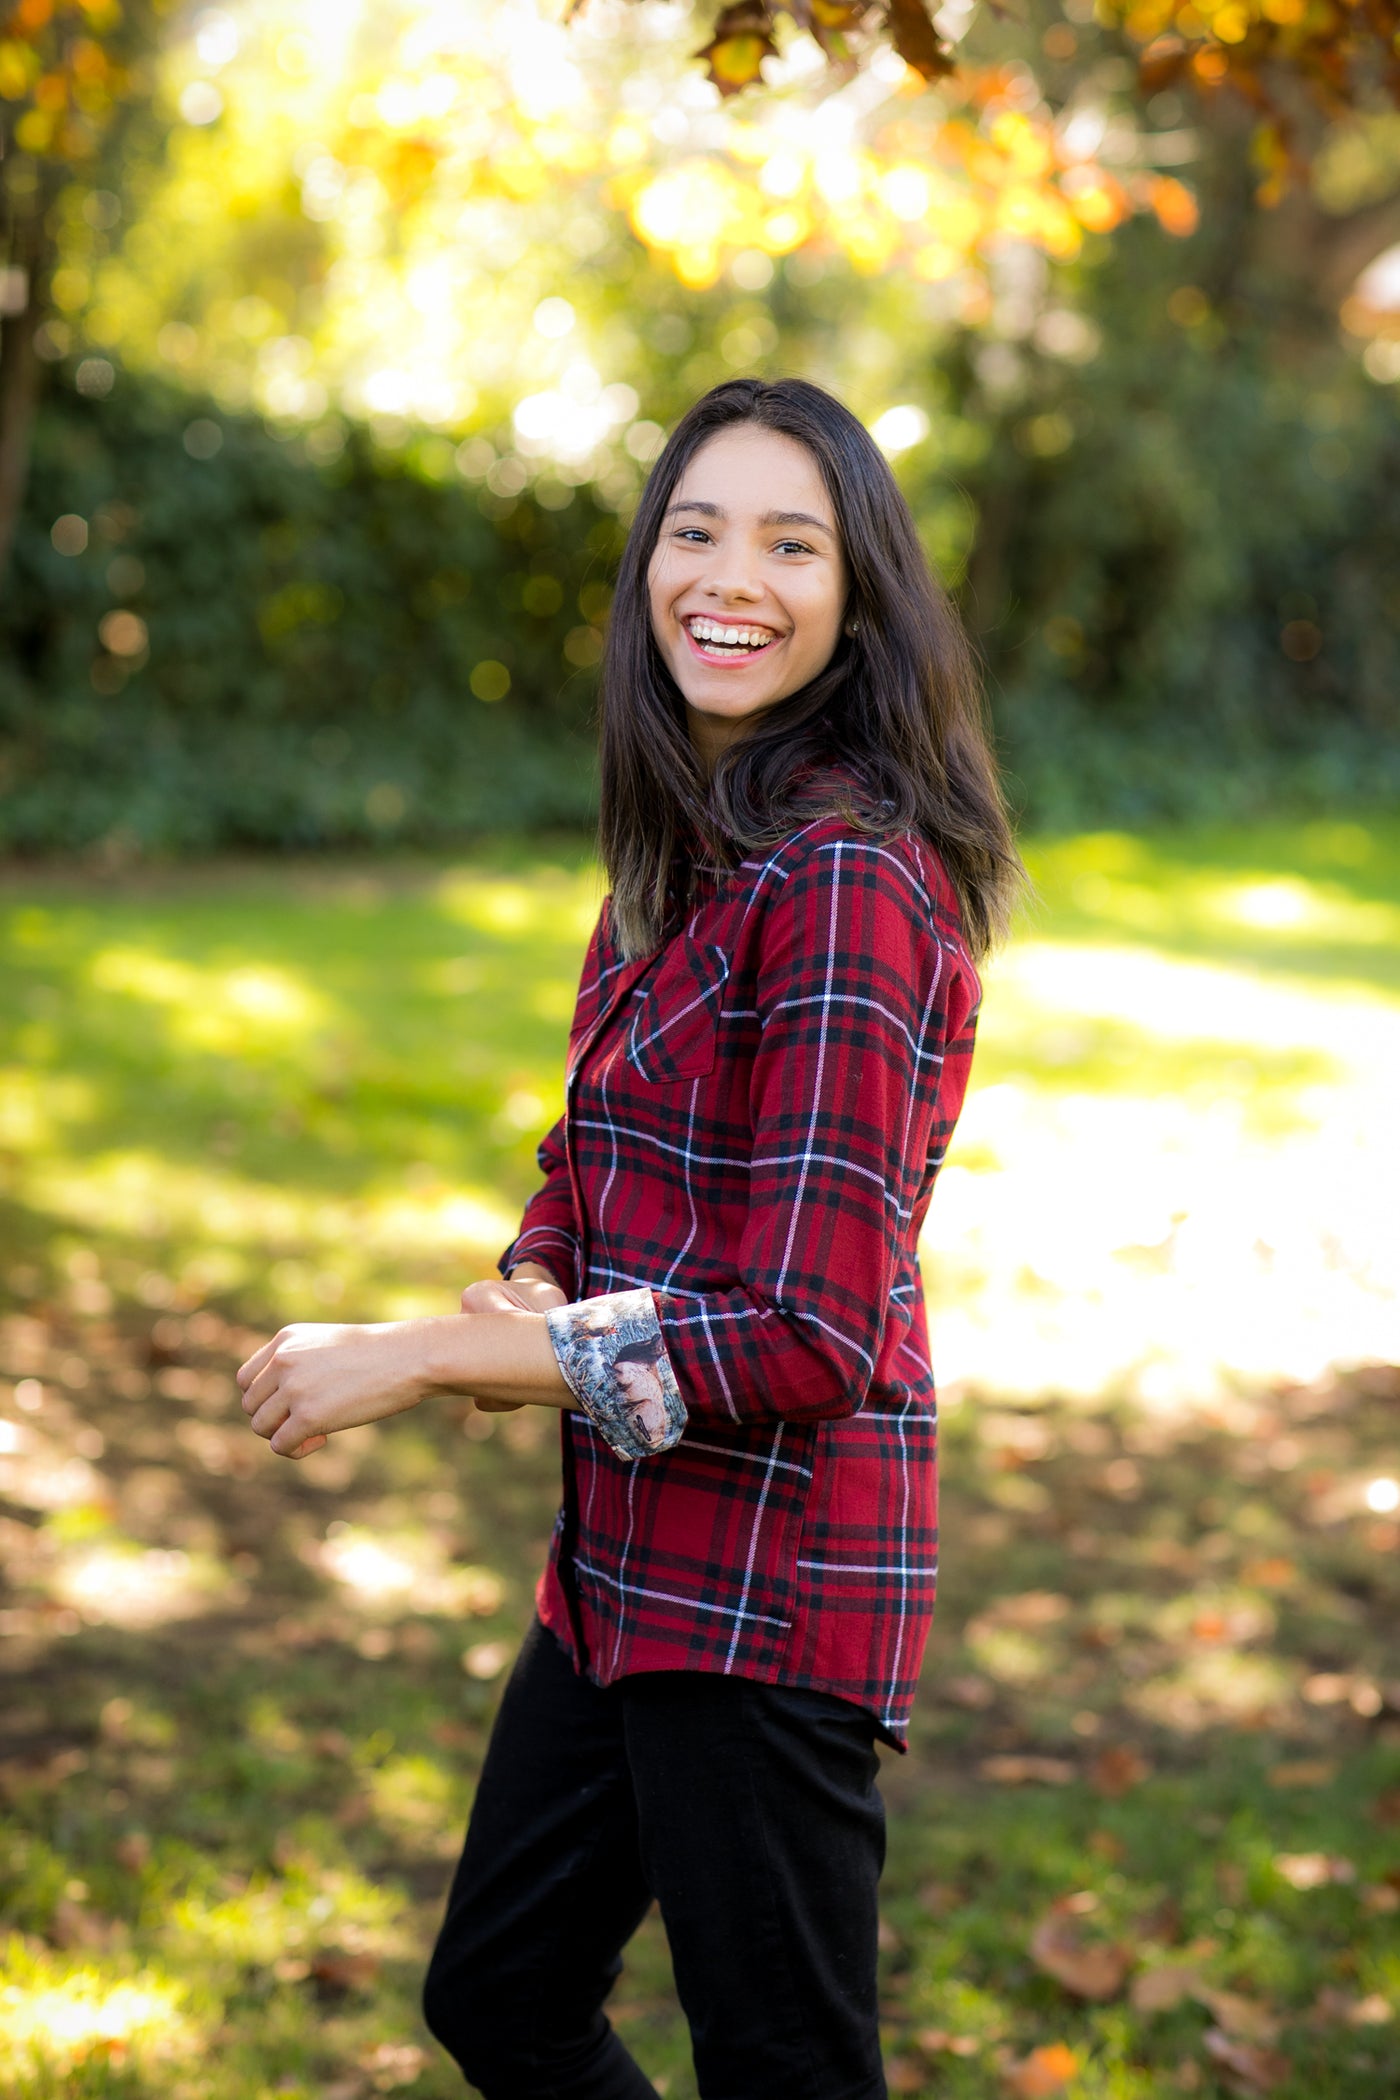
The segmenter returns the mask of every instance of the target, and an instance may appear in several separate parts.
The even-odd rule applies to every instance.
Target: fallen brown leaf
[[[1076,1767],[1069,1761],[1048,1756],[1008,1754],[985,1757],[978,1765],[979,1776],[996,1784],[1013,1785],[1032,1783],[1063,1785],[1072,1783],[1076,1776]]]
[[[1209,2029],[1203,2039],[1208,2054],[1225,2072],[1235,2091],[1250,2096],[1271,2093],[1289,2076],[1290,2066],[1287,2058],[1277,2051],[1234,2039],[1218,2029]]]
[[[1019,2100],[1052,2100],[1077,2073],[1079,2066],[1075,2053],[1063,2043],[1053,2043],[1034,2050],[1024,2059],[1007,2067],[1003,2074],[1008,2090]]]
[[[959,1705],[970,1710],[983,1710],[993,1704],[996,1696],[995,1686],[987,1679],[972,1674],[964,1674],[948,1680],[943,1688],[949,1698]]]
[[[1319,1759],[1306,1759],[1283,1762],[1271,1767],[1267,1774],[1268,1784],[1281,1789],[1322,1787],[1331,1783],[1338,1770],[1335,1761]]]
[[[415,2043],[385,2041],[372,2046],[360,2059],[363,2069],[369,2073],[376,2090],[387,2091],[415,2083],[428,2063],[427,2053]]]
[[[1029,1941],[1029,1951],[1035,1964],[1075,1996],[1098,2003],[1118,1995],[1132,1962],[1131,1952],[1120,1945],[1085,1938],[1071,1899],[1055,1904],[1036,1926]]]
[[[1176,1944],[1181,1938],[1182,1920],[1179,1906],[1171,1896],[1166,1895],[1137,1918],[1135,1929],[1137,1938],[1142,1941],[1164,1944]]]
[[[1106,1748],[1095,1757],[1089,1769],[1090,1783],[1099,1794],[1111,1799],[1120,1797],[1138,1785],[1150,1775],[1151,1766],[1138,1752],[1128,1746],[1112,1746]]]
[[[352,1953],[340,1950],[325,1950],[311,1959],[310,1973],[319,1995],[332,1998],[368,1990],[377,1978],[380,1966],[378,1956],[366,1953]]]
[[[1344,1991],[1328,1985],[1321,1990],[1311,2010],[1310,2018],[1313,2024],[1324,2025],[1336,2022],[1356,2026],[1387,2024],[1394,2016],[1394,2010],[1389,2001],[1378,1992],[1359,1999]]]
[[[82,1900],[65,1895],[55,1905],[47,1936],[54,1945],[63,1950],[82,1948],[97,1951],[109,1949],[116,1930],[116,1921],[88,1907]]]
[[[1318,1853],[1280,1854],[1275,1856],[1272,1863],[1276,1872],[1296,1890],[1308,1890],[1334,1883],[1349,1884],[1357,1878],[1354,1864],[1346,1858]]]
[[[947,2054],[962,2058],[970,2057],[977,2054],[982,2047],[981,2039],[975,2035],[954,2034],[943,2029],[926,2028],[918,2032],[915,2037],[916,2046],[926,2055]]]
[[[1196,1997],[1203,1983],[1198,1971],[1186,1965],[1164,1963],[1157,1966],[1143,1969],[1133,1979],[1130,1989],[1130,2001],[1134,2009],[1142,2013],[1151,2014],[1174,2009],[1188,1997]]]
[[[1248,1563],[1241,1571],[1241,1581],[1248,1586],[1271,1588],[1285,1588],[1293,1583],[1298,1573],[1295,1563],[1284,1557],[1271,1556]]]
[[[1219,2028],[1228,2035],[1242,2040],[1264,2044],[1276,2039],[1280,2022],[1267,2008],[1238,1994],[1218,1989],[1202,1984],[1194,1988],[1193,1995],[1212,2014]]]

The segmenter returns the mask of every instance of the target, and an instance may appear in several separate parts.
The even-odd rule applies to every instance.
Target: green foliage
[[[525,478],[506,431],[463,447],[464,476],[446,438],[420,435],[387,452],[364,430],[329,424],[292,438],[125,374],[104,400],[55,385],[40,426],[35,472],[0,633],[1,845],[24,852],[113,844],[143,850],[447,840],[487,830],[585,825],[592,818],[591,677],[622,527],[599,493],[545,478],[521,493],[495,493]],[[1237,295],[1181,282],[1186,266],[1210,280],[1210,253],[1164,251],[1163,235],[1129,228],[1073,289],[1078,352],[1055,355],[1053,326],[1024,341],[956,334],[924,369],[886,375],[928,400],[934,432],[901,467],[926,543],[961,586],[986,659],[1001,746],[1028,821],[1043,827],[1246,818],[1393,798],[1400,786],[1400,434],[1391,397],[1324,336],[1259,325]],[[822,285],[799,314],[778,284],[772,309],[800,364],[819,366],[842,307],[838,285]],[[58,553],[49,532],[65,513],[87,521],[86,551]],[[682,398],[661,359],[655,392],[671,413]]]
[[[1036,822],[1053,825],[1255,816],[1274,808],[1325,808],[1339,801],[1394,798],[1400,782],[1400,434],[1393,395],[1369,383],[1332,332],[1292,333],[1304,317],[1182,282],[1183,267],[1210,272],[1207,241],[1177,258],[1152,228],[1124,229],[1110,257],[1085,280],[1083,314],[1061,318],[1093,327],[1103,347],[1085,363],[1023,345],[966,343],[952,367],[961,412],[987,432],[985,452],[964,478],[978,518],[966,597],[987,658],[1004,751]]]
[[[106,839],[154,850],[450,837],[469,830],[586,823],[590,815],[589,674],[619,527],[586,491],[562,491],[568,508],[464,485],[446,440],[425,439],[401,455],[380,452],[360,430],[320,465],[252,420],[219,416],[185,397],[119,382],[107,400],[55,390],[40,424],[29,500],[0,629],[0,716],[5,738],[5,811],[0,839],[13,850],[87,846]]]

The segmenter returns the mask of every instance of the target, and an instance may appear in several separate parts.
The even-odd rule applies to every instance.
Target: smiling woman
[[[875,1738],[902,1748],[932,1608],[936,1565],[935,1408],[916,1243],[966,1088],[980,988],[975,964],[1004,920],[1018,872],[965,644],[880,450],[848,409],[807,383],[738,381],[713,391],[684,416],[657,463],[622,563],[603,675],[602,833],[611,889],[590,943],[571,1034],[565,1113],[539,1151],[544,1179],[500,1265],[507,1280],[469,1285],[460,1319],[284,1330],[239,1371],[253,1426],[289,1457],[315,1451],[329,1433],[457,1391],[490,1410],[546,1405],[560,1414],[564,1492],[531,1631],[505,1694],[426,1992],[428,2022],[487,2100],[638,2100],[652,2089],[601,2012],[625,1943],[658,1899],[692,2033],[701,2094],[762,2093],[765,2100],[875,2100],[884,2093],[876,1999],[877,1886],[884,1848]]]
[[[802,816],[836,808],[872,835],[910,827],[936,840],[974,954],[981,954],[1004,926],[1018,871],[986,735],[982,698],[967,641],[948,597],[930,574],[911,519],[878,446],[857,419],[828,393],[805,382],[740,379],[713,389],[682,418],[652,472],[623,556],[602,670],[602,838],[621,946],[631,956],[654,947],[664,918],[677,841],[701,842],[716,866],[779,841]]]

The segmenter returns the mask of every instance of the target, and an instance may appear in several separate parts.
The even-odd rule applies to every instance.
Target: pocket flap
[[[703,1076],[713,1069],[717,1053],[718,1023],[730,967],[729,958],[720,947],[681,936],[666,954],[636,1011],[629,1034],[627,1056],[637,1073],[655,1085]]]

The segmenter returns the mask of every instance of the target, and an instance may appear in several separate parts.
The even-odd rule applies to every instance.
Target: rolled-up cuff
[[[641,1288],[601,1296],[550,1309],[545,1316],[559,1369],[584,1410],[615,1454],[627,1460],[649,1458],[676,1445],[685,1429],[687,1415],[664,1344],[653,1293]]]
[[[547,1269],[567,1295],[577,1288],[577,1246],[572,1236],[560,1228],[544,1225],[524,1229],[500,1256],[497,1265],[500,1273],[508,1278],[514,1268],[527,1261],[534,1262]]]

